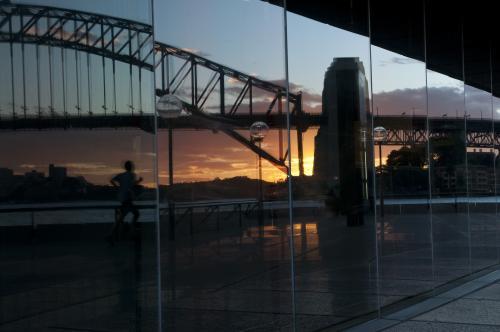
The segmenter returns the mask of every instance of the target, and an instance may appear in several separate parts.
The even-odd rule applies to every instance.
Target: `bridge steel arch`
[[[218,129],[244,145],[282,170],[286,172],[285,160],[289,151],[284,152],[282,131],[285,121],[283,106],[287,95],[285,87],[279,84],[268,82],[216,63],[193,53],[153,40],[153,26],[143,23],[86,12],[43,6],[2,3],[0,7],[0,43],[9,43],[11,58],[13,44],[33,44],[85,52],[102,57],[103,74],[105,71],[105,59],[112,59],[112,65],[114,98],[114,111],[111,116],[106,112],[107,106],[103,105],[104,115],[96,115],[89,111],[87,118],[79,113],[76,117],[65,111],[57,113],[52,104],[47,107],[51,110],[49,117],[42,115],[40,104],[36,116],[27,115],[26,95],[20,107],[24,112],[17,112],[13,97],[11,118],[0,117],[0,129],[49,129],[54,128],[137,127],[147,130],[154,130],[152,116],[144,114],[139,109],[139,115],[123,113],[116,109],[115,61],[158,73],[161,78],[161,88],[156,91],[157,97],[167,93],[176,94],[177,87],[190,79],[192,98],[185,103],[194,119],[194,128],[205,129]],[[240,129],[249,122],[264,119],[270,126],[279,129],[279,157],[274,157],[235,130]],[[268,106],[265,114],[254,113],[252,91],[256,88],[269,92],[274,96]],[[237,96],[236,100],[226,112],[224,80],[228,78],[243,83],[244,87]],[[204,105],[216,88],[218,84],[221,103],[218,112],[204,112]],[[211,79],[199,95],[198,88],[197,70],[201,67],[213,72]],[[297,118],[302,113],[301,96],[289,93],[288,100],[292,105],[293,116]],[[186,63],[174,74],[164,70],[172,58],[182,59]],[[298,125],[299,157],[300,171],[303,175],[302,130]],[[245,98],[248,99],[249,114],[242,119],[242,105]],[[25,55],[23,47],[23,86],[26,86],[24,68]],[[159,121],[160,128],[167,127],[166,121]]]
[[[53,7],[4,3],[0,4],[0,42],[15,43],[30,43],[75,49],[102,56],[152,70],[153,66],[153,29],[151,25],[119,18],[115,18],[97,14]]]
[[[286,170],[285,160],[289,151],[284,149],[282,130],[286,129],[286,116],[283,112],[287,94],[284,85],[279,82],[269,82],[220,64],[187,50],[153,40],[153,26],[144,23],[86,12],[43,6],[2,3],[0,7],[0,43],[16,44],[31,44],[70,49],[100,56],[104,68],[104,59],[111,59],[114,75],[116,61],[155,73],[157,77],[156,95],[177,94],[184,102],[191,115],[189,119],[181,118],[169,122],[159,119],[159,129],[170,127],[179,128],[208,129],[221,131],[244,145],[282,170]],[[105,104],[103,115],[91,114],[74,116],[65,112],[61,114],[55,111],[53,105],[48,105],[52,112],[48,118],[40,112],[35,116],[26,115],[26,100],[20,107],[24,112],[17,112],[13,102],[11,118],[0,117],[0,129],[37,129],[100,128],[139,128],[153,132],[153,115],[142,114],[142,110],[135,114],[132,107],[125,112],[116,109],[116,95],[114,113],[107,113]],[[406,145],[425,144],[429,138],[447,136],[447,126],[461,123],[465,119],[429,119],[433,129],[427,129],[425,118],[404,119],[393,116],[375,116],[373,125],[383,125],[388,131],[387,145]],[[291,105],[291,124],[297,133],[299,173],[304,175],[302,133],[310,127],[319,127],[324,120],[321,115],[304,113],[301,94],[288,93],[288,101]],[[493,146],[500,150],[500,123],[470,118],[464,138],[468,147],[484,148]],[[277,158],[260,148],[249,139],[238,133],[236,129],[248,128],[254,121],[264,121],[279,131],[279,150]],[[272,95],[263,113],[255,109],[254,89],[259,89]],[[228,88],[225,83],[227,79],[238,82],[242,86],[232,102],[228,104],[226,96]],[[217,110],[206,111],[209,98],[218,98]],[[201,67],[210,76],[206,81],[200,80],[198,73]],[[183,85],[190,86],[189,94],[180,92]],[[170,64],[174,61],[181,63],[176,69]],[[491,132],[492,124],[495,130]]]

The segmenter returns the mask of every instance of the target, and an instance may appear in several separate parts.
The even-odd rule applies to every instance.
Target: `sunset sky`
[[[363,63],[369,84],[373,83],[373,109],[381,114],[415,116],[427,114],[427,92],[430,117],[463,116],[464,108],[473,117],[499,117],[500,102],[494,99],[493,112],[489,93],[465,86],[461,82],[437,73],[426,71],[424,63],[369,45],[368,38],[296,15],[288,13],[288,48],[290,86],[293,92],[302,91],[305,112],[321,113],[321,96],[325,71],[335,57],[358,57]],[[188,0],[155,1],[155,39],[185,49],[217,62],[268,81],[279,83],[285,79],[282,8],[253,0],[226,0],[210,1]],[[0,167],[12,168],[19,174],[35,169],[46,173],[49,163],[67,167],[70,175],[81,175],[95,183],[107,183],[112,175],[121,171],[121,163],[129,158],[137,163],[137,171],[150,186],[154,183],[154,136],[137,130],[60,130],[56,131],[0,132]],[[174,136],[174,178],[176,182],[187,182],[239,176],[258,177],[257,156],[225,134],[210,131],[176,130]],[[140,6],[145,2],[112,0],[104,3],[96,0],[72,2],[52,0],[53,5],[90,11],[98,5],[100,13],[122,16],[145,22],[149,20],[150,9]],[[126,109],[132,100],[138,109],[138,95],[137,70],[133,76],[133,98],[129,95],[128,65],[118,64],[117,69],[118,109]],[[92,100],[90,107],[97,109],[104,103],[99,93],[103,88],[99,66],[101,59],[93,56],[89,58],[92,65],[93,92],[90,98],[85,93],[79,98]],[[304,133],[304,164],[306,174],[311,175],[314,161],[314,138],[317,130],[312,128]],[[167,136],[163,130],[158,136],[158,149],[161,183],[168,183]],[[10,88],[11,83],[9,78],[0,83],[0,117],[12,107]],[[152,112],[152,76],[145,76],[142,87],[144,111]],[[263,160],[263,177],[270,182],[284,179],[284,173]],[[278,131],[271,131],[262,146],[276,157],[278,153]],[[298,165],[295,132],[291,132],[293,173],[298,175]],[[241,89],[241,83],[228,81],[228,100],[234,100]],[[272,96],[256,92],[255,99],[262,104],[268,103]],[[0,73],[9,77],[10,63],[5,61],[0,66]],[[43,84],[42,101],[48,107],[47,84]],[[218,108],[216,97],[207,103],[207,111]],[[34,110],[36,95],[28,94],[28,106]],[[8,45],[0,45],[0,57],[8,56]],[[68,105],[73,109],[77,96],[70,93]],[[32,60],[27,65],[28,72],[35,70],[36,62]],[[36,83],[28,78],[28,89],[33,90]],[[23,96],[19,88],[16,92],[16,103]],[[61,90],[60,80],[54,83],[56,89]],[[393,148],[386,147],[383,152],[386,156]],[[47,53],[42,52],[41,61],[47,60]],[[14,62],[15,70],[19,71],[19,62]],[[20,86],[17,74],[15,86]],[[63,107],[55,102],[56,109]],[[61,61],[55,58],[55,66]],[[34,1],[19,1],[27,4]]]

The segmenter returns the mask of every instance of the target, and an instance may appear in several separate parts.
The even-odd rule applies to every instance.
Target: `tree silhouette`
[[[466,155],[465,140],[465,135],[463,130],[457,130],[447,135],[439,137],[434,137],[430,138],[430,157],[433,183],[433,187],[440,192],[457,193],[466,191],[465,180],[465,159]],[[444,180],[442,171],[443,169],[448,178],[455,177],[455,185],[452,187]]]
[[[426,150],[424,145],[418,145],[411,148],[407,147],[403,147],[398,150],[391,151],[387,158],[387,163],[386,163],[389,168],[397,169],[399,167],[410,167],[423,168],[427,163]]]
[[[388,193],[403,195],[414,195],[425,194],[428,187],[428,176],[426,168],[427,162],[426,145],[416,145],[411,147],[404,146],[397,150],[393,150],[388,154],[385,171],[388,181],[385,181],[384,189]]]

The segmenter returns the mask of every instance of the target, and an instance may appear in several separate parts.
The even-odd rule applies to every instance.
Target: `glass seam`
[[[374,202],[373,221],[374,228],[375,246],[375,260],[376,282],[376,289],[377,305],[378,317],[381,317],[380,287],[379,278],[379,247],[377,231],[377,206],[376,202],[377,198],[376,193],[376,176],[375,165],[374,163],[371,165],[373,182],[372,187],[372,193]],[[371,137],[370,142],[373,152],[375,148],[373,138],[374,121],[374,117],[373,90],[373,75],[372,52],[372,44],[371,21],[371,1],[369,0],[367,1],[368,21],[368,42],[370,69],[370,100],[371,114],[372,114],[370,123],[371,129]]]
[[[289,85],[288,58],[287,20],[287,1],[283,0],[283,21],[284,43],[284,65],[285,75],[286,97],[286,113],[287,135],[287,141],[289,152],[287,157],[288,161],[287,173],[288,183],[288,205],[289,217],[290,237],[289,241],[290,253],[291,286],[292,304],[292,330],[296,332],[296,313],[295,284],[295,266],[294,261],[295,257],[294,242],[293,208],[292,181],[292,171],[291,148],[290,120],[289,97]]]

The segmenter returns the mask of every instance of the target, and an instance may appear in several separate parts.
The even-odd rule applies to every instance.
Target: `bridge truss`
[[[302,136],[303,132],[312,127],[319,127],[325,120],[320,114],[308,114],[303,111],[301,94],[289,93],[283,83],[266,81],[217,63],[191,51],[154,41],[152,25],[85,12],[42,6],[1,3],[0,8],[0,43],[7,44],[10,56],[10,77],[12,84],[10,110],[0,110],[0,129],[17,130],[63,128],[140,128],[150,131],[155,131],[154,114],[143,111],[142,78],[145,72],[154,73],[156,78],[156,95],[175,94],[188,105],[190,116],[171,120],[158,119],[158,129],[177,128],[209,129],[223,132],[286,172],[286,159],[290,151],[285,149],[282,130],[286,129],[286,103],[290,104],[290,124],[297,134],[297,152],[300,174],[304,174]],[[469,147],[490,148],[500,149],[500,123],[476,119],[447,119],[418,117],[406,118],[386,116],[378,116],[373,119],[374,126],[383,125],[388,131],[387,145],[404,145],[426,144],[430,138],[458,135],[464,139]],[[273,155],[242,135],[239,130],[249,128],[254,121],[264,121],[272,128],[278,130],[278,156]],[[63,81],[63,105],[58,109],[53,101],[54,87],[52,73],[58,65],[64,82],[65,70],[74,72],[77,81],[75,91],[71,92]],[[117,86],[117,63],[128,66],[131,102],[125,107],[118,107]],[[41,47],[47,47],[49,54],[49,80],[50,100],[43,105],[40,90],[45,83],[41,81],[40,72],[43,66],[38,60]],[[100,77],[93,79],[103,81],[103,90],[98,92],[103,104],[95,108],[90,86],[96,63],[89,60],[90,54],[100,59]],[[37,62],[36,74],[28,73],[26,60],[29,55],[24,47],[30,44],[35,45]],[[38,99],[32,106],[27,104],[27,83],[35,79]],[[14,73],[14,45],[20,46],[21,73]],[[22,76],[22,97],[14,89],[15,76]],[[74,51],[74,68],[68,67],[68,53],[61,50]],[[71,106],[64,94],[76,93],[75,104]],[[50,54],[60,50],[59,62],[53,62]],[[86,108],[80,90],[88,90]],[[133,81],[139,81],[139,92],[135,86]]]
[[[102,126],[117,127],[132,125],[151,130],[151,114],[143,114],[142,90],[139,94],[139,103],[136,108],[131,101],[125,110],[117,106],[117,62],[129,65],[130,81],[130,95],[134,94],[133,79],[141,81],[143,70],[154,72],[160,84],[156,94],[160,96],[166,93],[177,95],[188,104],[192,116],[196,118],[192,126],[202,129],[218,129],[244,145],[282,170],[286,171],[285,161],[289,151],[284,149],[282,130],[285,126],[284,103],[288,101],[294,115],[301,112],[300,95],[289,94],[283,85],[262,80],[216,63],[193,53],[161,43],[154,42],[152,25],[95,14],[52,7],[1,3],[0,8],[0,42],[10,44],[12,99],[10,113],[0,112],[0,127],[4,129],[53,128],[70,128],[81,127],[94,128]],[[47,46],[49,50],[50,97],[49,105],[42,105],[39,96],[38,105],[28,105],[26,83],[33,78],[26,70],[26,44],[36,44],[36,56],[38,61],[39,46]],[[273,128],[278,128],[279,152],[276,158],[236,131],[256,120],[264,121]],[[61,66],[63,81],[69,70],[76,72],[76,92],[66,91],[66,82],[63,83],[63,106],[57,109],[52,101],[55,88],[52,75],[55,66]],[[103,87],[102,92],[103,105],[97,110],[92,105],[90,88],[93,69],[89,54],[101,57]],[[21,46],[22,78],[23,94],[22,101],[15,98],[14,84],[15,76],[13,65],[15,55],[13,49],[16,44]],[[78,75],[88,78],[88,110],[83,109],[80,95],[76,97],[76,105],[68,105],[65,94],[72,93],[80,94],[79,90],[85,88]],[[265,111],[255,109],[255,99],[254,94],[256,90],[264,91],[271,96]],[[234,91],[235,82],[242,84],[242,88],[229,105],[226,91]],[[68,55],[63,49],[75,51],[75,68],[67,69]],[[217,109],[205,110],[215,94],[219,94]],[[51,52],[61,49],[59,64],[53,62]],[[202,67],[210,79],[203,83],[199,74]],[[36,79],[40,91],[40,65],[37,61]],[[185,89],[179,89],[187,83],[190,87],[190,98],[185,98]],[[171,65],[177,59],[184,63],[177,69]],[[76,52],[87,54],[87,61],[80,60]],[[78,67],[85,62],[87,73],[80,73]],[[302,147],[300,138],[299,155],[302,174]],[[133,78],[133,67],[139,67],[138,77]],[[247,115],[243,122],[240,117],[243,113]],[[228,79],[233,86],[227,87]],[[34,108],[36,112],[29,112],[30,108]],[[111,80],[111,87],[105,84]]]

